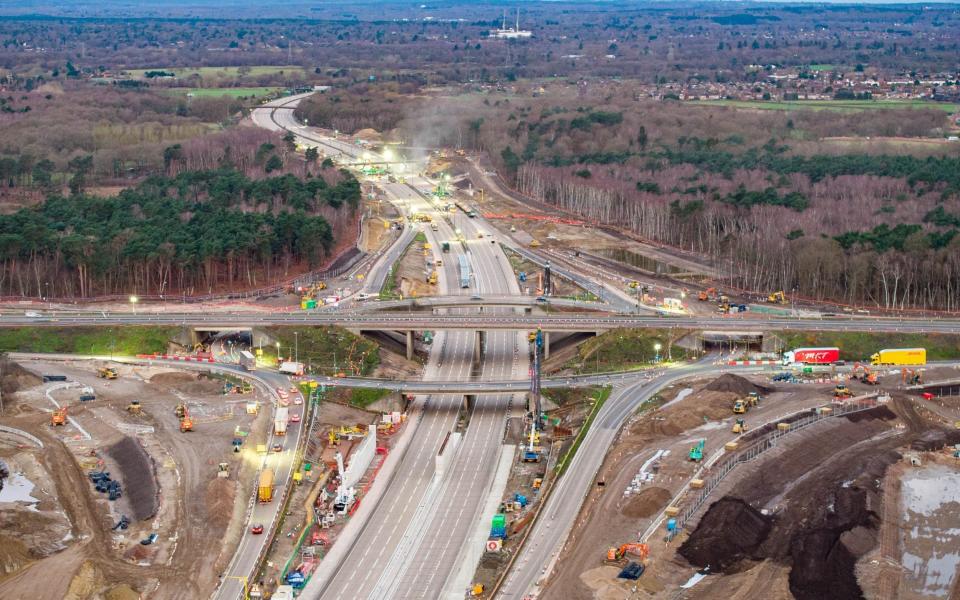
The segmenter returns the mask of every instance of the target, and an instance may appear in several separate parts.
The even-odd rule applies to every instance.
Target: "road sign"
[[[493,540],[488,540],[486,543],[486,551],[491,552],[500,552],[502,545],[502,540],[497,539]]]

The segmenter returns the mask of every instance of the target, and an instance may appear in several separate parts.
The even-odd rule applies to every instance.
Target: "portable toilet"
[[[676,519],[674,518],[669,518],[666,522],[666,527],[668,532],[672,532],[676,531],[677,526]]]

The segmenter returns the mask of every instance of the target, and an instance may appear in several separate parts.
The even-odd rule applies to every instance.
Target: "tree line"
[[[0,295],[31,297],[82,298],[107,294],[184,294],[209,293],[222,288],[262,286],[321,265],[329,255],[337,234],[322,213],[356,211],[360,198],[360,185],[349,173],[339,172],[332,184],[320,176],[300,178],[290,174],[254,180],[231,168],[182,172],[175,176],[156,175],[112,198],[76,194],[68,196],[51,195],[39,205],[0,217]]]

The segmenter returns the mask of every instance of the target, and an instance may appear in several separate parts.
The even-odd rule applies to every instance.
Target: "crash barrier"
[[[29,433],[18,429],[6,426],[0,425],[0,432],[6,433],[27,439],[42,449],[44,446],[41,440]]]
[[[212,357],[186,356],[179,355],[157,354],[138,354],[135,356],[139,359],[148,359],[146,360],[154,359],[189,362],[213,363],[217,361]]]

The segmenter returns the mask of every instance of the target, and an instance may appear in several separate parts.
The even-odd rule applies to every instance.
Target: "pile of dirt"
[[[139,600],[141,595],[125,583],[111,588],[104,594],[105,600]]]
[[[8,409],[12,408],[15,397],[13,396],[17,391],[38,385],[42,382],[41,378],[37,375],[25,369],[17,363],[10,360],[5,356],[0,356],[0,393],[3,394],[6,407]]]
[[[11,574],[21,569],[33,560],[29,549],[17,538],[4,535],[0,535],[0,576]]]
[[[671,493],[666,489],[658,487],[649,487],[644,489],[639,493],[632,497],[621,510],[621,514],[630,518],[646,518],[651,516],[665,507],[671,499]]]
[[[751,392],[755,392],[759,394],[769,393],[773,389],[762,386],[753,383],[744,377],[729,373],[719,377],[706,385],[703,389],[708,391],[729,392],[737,394],[741,396],[745,396]]]
[[[758,558],[755,554],[772,529],[772,520],[738,498],[724,497],[710,507],[688,539],[678,549],[679,554],[698,567],[709,567],[714,572],[722,572],[730,569],[747,559]]]
[[[155,466],[143,447],[133,438],[127,436],[107,449],[107,454],[119,465],[123,494],[128,500],[135,520],[144,520],[153,516],[157,511],[159,497]]]
[[[198,395],[211,394],[216,394],[222,392],[222,383],[216,380],[208,378],[204,373],[182,372],[164,372],[152,376],[149,381],[152,385],[160,386],[186,394]]]
[[[226,528],[232,516],[235,492],[235,483],[227,479],[215,478],[207,485],[205,497],[205,505],[208,523],[215,528]]]
[[[123,554],[125,559],[135,562],[139,562],[148,558],[152,552],[150,547],[139,544],[134,544]]]
[[[102,585],[102,575],[91,560],[87,560],[82,565],[71,581],[66,595],[64,600],[81,600],[93,597],[95,593]]]
[[[633,428],[632,432],[640,435],[649,434],[672,436],[680,435],[709,421],[721,420],[730,417],[734,401],[743,395],[729,392],[706,391],[702,389],[695,392],[677,404],[672,405],[655,413],[650,413],[645,417],[640,419]]]

